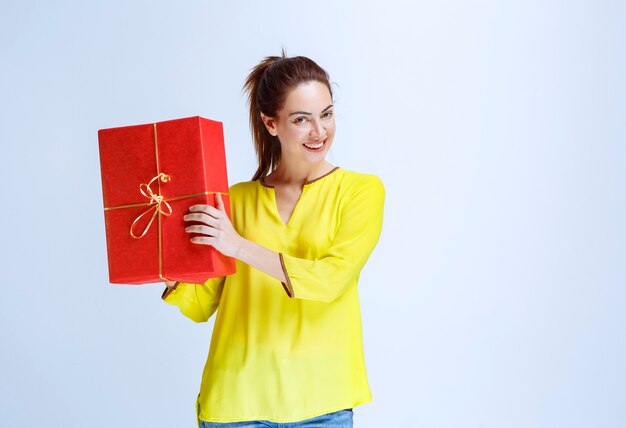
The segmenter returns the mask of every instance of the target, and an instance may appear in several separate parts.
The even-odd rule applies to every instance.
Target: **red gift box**
[[[202,204],[216,206],[215,193],[220,192],[227,212],[230,218],[230,208],[222,123],[195,116],[150,124],[104,129],[98,131],[110,283],[138,284],[172,280],[194,283],[203,283],[209,278],[235,273],[235,259],[223,255],[212,247],[191,243],[183,218],[191,205]]]

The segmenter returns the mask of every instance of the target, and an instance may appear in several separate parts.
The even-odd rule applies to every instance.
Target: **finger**
[[[222,212],[216,208],[210,205],[194,205],[189,207],[189,212],[201,212],[212,216],[216,218],[219,218],[222,214]]]
[[[199,225],[192,225],[194,226],[189,226],[185,228],[186,232],[190,233],[194,233],[211,236],[214,237],[218,232],[218,230],[212,227],[205,226]]]
[[[213,246],[215,243],[215,238],[209,237],[192,237],[191,240],[192,243],[197,244]]]
[[[219,224],[219,220],[203,212],[201,213],[197,213],[187,214],[182,218],[186,221],[194,221],[198,222],[203,223],[210,226],[216,226]]]
[[[219,211],[224,212],[225,212],[225,209],[221,194],[222,193],[218,192],[217,191],[215,199],[216,201],[216,206]]]

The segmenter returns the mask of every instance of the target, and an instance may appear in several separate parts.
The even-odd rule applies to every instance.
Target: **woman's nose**
[[[315,120],[312,123],[311,137],[317,137],[317,139],[324,139],[326,135],[324,126],[323,125],[320,120]]]

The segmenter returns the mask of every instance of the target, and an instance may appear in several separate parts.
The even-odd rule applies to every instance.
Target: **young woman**
[[[349,171],[330,164],[325,158],[335,135],[334,107],[328,73],[307,57],[285,57],[284,51],[281,57],[267,57],[250,72],[244,87],[249,96],[251,125],[259,166],[251,181],[235,184],[229,188],[232,223],[226,215],[221,197],[217,195],[217,208],[206,205],[192,206],[184,220],[196,222],[186,228],[195,244],[212,246],[222,253],[237,259],[236,274],[210,279],[204,284],[168,283],[163,296],[166,302],[178,306],[182,313],[196,322],[205,322],[217,310],[214,329],[197,402],[198,421],[201,427],[352,427],[352,407],[371,401],[365,367],[357,283],[361,271],[378,240],[382,227],[385,190],[378,176]]]

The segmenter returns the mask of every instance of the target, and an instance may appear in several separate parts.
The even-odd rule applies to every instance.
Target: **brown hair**
[[[287,57],[284,48],[280,56],[266,56],[259,64],[252,69],[245,82],[243,90],[248,93],[248,99],[250,115],[249,120],[259,166],[252,179],[256,180],[275,170],[281,161],[281,149],[278,137],[272,136],[266,128],[261,117],[261,113],[267,116],[276,118],[283,106],[289,92],[300,84],[311,81],[317,81],[324,84],[328,87],[332,100],[332,91],[327,72],[309,58],[303,56]]]

